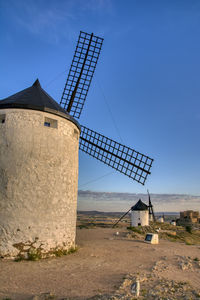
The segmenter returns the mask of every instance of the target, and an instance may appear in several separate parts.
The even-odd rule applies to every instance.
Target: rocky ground
[[[84,228],[77,231],[78,252],[66,256],[36,261],[23,261],[17,262],[5,260],[0,260],[0,299],[23,300],[59,300],[63,299],[67,300],[75,299],[79,300],[86,299],[94,300],[99,299],[131,299],[137,299],[135,292],[135,284],[138,279],[140,283],[140,295],[138,299],[161,299],[165,300],[180,299],[200,299],[200,245],[188,245],[182,242],[177,242],[161,239],[159,245],[150,245],[143,242],[143,237],[139,233],[123,228],[102,228],[86,229]]]

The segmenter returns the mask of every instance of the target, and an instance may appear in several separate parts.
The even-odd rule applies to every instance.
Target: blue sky
[[[29,86],[39,77],[42,86],[55,100],[60,101],[61,96],[72,59],[80,30],[99,35],[105,39],[100,57],[81,118],[80,123],[107,136],[154,158],[152,173],[148,178],[145,186],[140,185],[81,152],[79,159],[79,189],[98,191],[145,193],[147,188],[154,193],[182,193],[200,195],[200,140],[199,136],[200,120],[200,1],[168,0],[159,1],[151,0],[72,0],[47,1],[43,0],[0,0],[0,42],[1,46],[0,65],[0,100]]]

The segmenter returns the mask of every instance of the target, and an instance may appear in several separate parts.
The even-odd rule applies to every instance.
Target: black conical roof
[[[38,79],[37,79],[32,86],[21,91],[4,99],[0,101],[0,109],[11,108],[31,109],[35,110],[44,111],[50,113],[55,114],[70,120],[73,122],[80,128],[80,126],[76,120],[72,117],[44,90],[42,88]]]
[[[134,209],[135,211],[148,210],[148,206],[144,203],[141,201],[141,199],[139,199],[139,201],[131,208],[132,212]]]

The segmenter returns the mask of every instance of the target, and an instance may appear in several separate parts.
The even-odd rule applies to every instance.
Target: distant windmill
[[[98,37],[93,34],[89,34],[81,31],[78,40],[75,52],[61,99],[60,104],[69,114],[78,119],[80,117],[92,79],[97,63],[102,46],[103,38]],[[144,185],[146,179],[150,172],[153,161],[153,159],[135,150],[125,146],[111,139],[84,126],[81,126],[80,142],[79,149],[99,160],[136,181]]]
[[[120,218],[113,226],[114,228],[131,210],[131,226],[136,226],[140,225],[144,226],[149,224],[149,221],[156,221],[155,215],[153,210],[153,206],[151,202],[149,191],[147,189],[148,195],[149,204],[148,206],[145,204],[140,200],[125,213]]]

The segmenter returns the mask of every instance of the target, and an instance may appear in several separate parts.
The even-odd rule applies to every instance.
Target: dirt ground
[[[143,276],[165,280],[181,282],[186,282],[195,290],[200,289],[200,246],[194,245],[187,245],[163,240],[157,245],[149,245],[140,240],[131,239],[127,237],[127,230],[122,228],[117,229],[107,228],[83,229],[77,229],[77,239],[78,251],[72,254],[66,256],[35,261],[24,261],[16,262],[8,260],[0,260],[0,299],[4,299],[8,298],[14,300],[41,299],[33,296],[45,293],[50,293],[57,296],[57,299],[86,299],[97,295],[114,294],[129,276]],[[141,290],[144,284],[147,290],[148,286],[141,281]],[[197,295],[196,297],[189,299],[199,299]],[[119,235],[115,235],[118,230]]]

